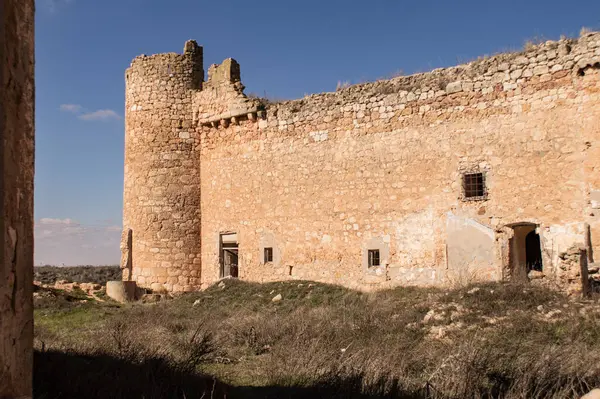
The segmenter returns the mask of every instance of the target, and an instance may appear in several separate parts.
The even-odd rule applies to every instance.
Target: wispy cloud
[[[115,111],[111,109],[101,109],[93,111],[86,109],[78,104],[61,104],[59,108],[61,111],[76,114],[79,119],[86,121],[103,121],[118,120],[122,117]]]
[[[60,106],[60,110],[65,112],[78,113],[82,110],[82,106],[77,104],[61,104]]]
[[[121,116],[113,110],[107,109],[99,110],[91,112],[87,112],[83,114],[78,116],[80,120],[81,119],[87,121],[105,121],[117,119],[121,119]]]
[[[88,264],[95,265],[118,264],[120,256],[120,245],[121,227],[113,224],[83,224],[71,218],[41,218],[35,222],[35,264],[72,265],[84,265]]]
[[[79,224],[75,221],[69,218],[64,219],[46,218],[41,218],[39,221],[40,224],[47,225],[76,225]]]
[[[69,4],[74,3],[75,0],[45,0],[43,3],[49,11],[53,13],[57,11],[59,7],[60,8]]]

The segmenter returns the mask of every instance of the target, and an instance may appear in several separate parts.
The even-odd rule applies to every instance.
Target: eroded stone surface
[[[124,227],[133,229],[132,278],[145,287],[177,291],[199,289],[220,279],[220,233],[236,231],[239,242],[239,277],[250,280],[311,279],[362,289],[404,284],[441,285],[465,280],[501,280],[514,276],[514,228],[523,223],[531,225],[540,237],[545,279],[561,278],[562,252],[584,243],[585,224],[589,222],[594,252],[600,252],[600,224],[595,195],[600,188],[600,33],[590,33],[576,40],[550,41],[517,54],[503,54],[456,67],[345,88],[341,90],[274,104],[244,96],[238,63],[231,59],[210,68],[207,82],[203,82],[201,48],[187,44],[184,55],[168,54],[136,58],[127,73],[127,117]],[[485,173],[487,192],[479,200],[465,200],[462,185],[463,173]],[[365,252],[373,242],[379,244],[382,264],[375,268],[364,267]],[[265,247],[273,248],[274,262],[263,262]]]
[[[32,397],[32,374],[33,312],[32,308],[33,286],[33,189],[34,153],[34,0],[5,0],[0,6],[0,80],[2,84],[2,95],[0,99],[0,210],[0,233],[3,238],[0,247],[0,398]]]

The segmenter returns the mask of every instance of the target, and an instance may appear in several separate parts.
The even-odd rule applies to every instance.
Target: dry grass
[[[328,285],[308,282],[288,282],[259,285],[229,279],[223,288],[215,286],[204,292],[186,295],[171,301],[150,305],[115,305],[72,302],[71,307],[36,309],[36,342],[39,352],[36,359],[36,397],[75,397],[71,386],[56,374],[71,373],[78,385],[85,386],[85,397],[171,397],[175,398],[270,397],[524,398],[573,398],[600,384],[600,308],[594,303],[582,304],[568,301],[558,294],[529,286],[499,285],[481,285],[446,291],[434,289],[402,288],[368,294]],[[95,378],[111,368],[110,396]],[[284,300],[274,303],[270,299],[280,293]],[[61,363],[62,370],[52,366],[50,360]]]

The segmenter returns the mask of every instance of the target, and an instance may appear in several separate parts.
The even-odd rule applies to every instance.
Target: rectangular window
[[[465,199],[470,199],[474,200],[479,199],[484,199],[486,196],[485,175],[482,173],[467,173],[463,175],[463,190]]]
[[[273,248],[271,247],[267,247],[265,248],[264,249],[264,263],[271,262],[273,262]]]
[[[380,251],[378,250],[368,250],[368,266],[371,267],[376,267],[380,266]]]

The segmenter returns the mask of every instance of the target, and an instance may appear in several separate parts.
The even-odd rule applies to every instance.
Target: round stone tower
[[[171,53],[137,57],[132,62],[126,73],[124,196],[122,255],[123,279],[136,281],[139,286],[159,291],[187,291],[200,289],[200,193],[199,154],[196,150],[197,136],[192,126],[192,95],[195,90],[200,90],[204,79],[202,48],[193,41],[187,41],[182,55]]]

